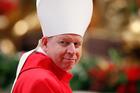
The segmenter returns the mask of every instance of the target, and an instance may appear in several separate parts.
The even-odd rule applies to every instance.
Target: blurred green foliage
[[[7,89],[5,88],[9,87],[10,84],[13,83],[15,77],[17,65],[18,64],[18,60],[17,55],[13,56],[8,56],[1,53],[0,54],[0,87],[3,89]]]
[[[134,78],[138,76],[133,74],[134,73],[138,72],[135,70],[132,72],[131,68],[129,68],[129,74],[127,73],[125,72],[127,68],[123,67],[122,64],[122,63],[124,59],[123,54],[119,51],[115,49],[111,48],[108,51],[108,55],[110,59],[111,60],[107,60],[105,59],[102,57],[85,57],[81,59],[80,63],[76,65],[72,72],[74,75],[73,79],[71,81],[71,86],[73,90],[86,90],[95,91],[103,93],[119,93],[120,89],[122,89],[126,92],[121,92],[124,93],[129,93],[126,91],[129,91],[132,89],[129,87],[133,86],[134,90],[132,93],[140,93],[140,77],[138,80],[136,79],[133,81],[132,81],[128,78],[130,73],[134,75]],[[133,92],[135,91],[136,89],[136,92]]]
[[[73,77],[70,83],[72,90],[89,90],[89,88],[91,84],[91,80],[92,80],[90,76],[89,77],[89,73],[90,69],[91,69],[95,66],[97,65],[95,65],[97,61],[96,58],[84,57],[82,57],[79,63],[72,69]]]

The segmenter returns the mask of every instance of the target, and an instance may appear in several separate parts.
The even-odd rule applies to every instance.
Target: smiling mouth
[[[77,59],[73,59],[65,58],[63,59],[70,60],[75,60]]]

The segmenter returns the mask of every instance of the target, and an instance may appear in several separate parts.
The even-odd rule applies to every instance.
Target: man
[[[43,36],[38,47],[35,49],[24,54],[21,58],[18,66],[16,78],[13,86],[12,93],[72,93],[72,91],[69,85],[69,82],[72,76],[69,72],[69,71],[80,59],[81,55],[82,43],[84,34],[90,22],[90,21],[92,14],[92,0],[38,0],[37,3],[37,13],[42,28]]]

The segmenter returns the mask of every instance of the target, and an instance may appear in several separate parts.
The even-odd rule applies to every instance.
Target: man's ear
[[[47,47],[48,39],[47,37],[42,37],[41,42],[41,48],[46,52],[47,51]]]
[[[48,38],[46,37],[42,37],[41,44],[41,45],[46,46],[47,46],[48,40]]]

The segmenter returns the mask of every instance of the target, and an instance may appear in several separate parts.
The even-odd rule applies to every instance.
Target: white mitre
[[[93,10],[93,5],[92,0],[37,0],[37,13],[41,26],[43,34],[43,36],[49,36],[47,37],[63,34],[77,34],[83,37],[86,31],[91,19]]]

